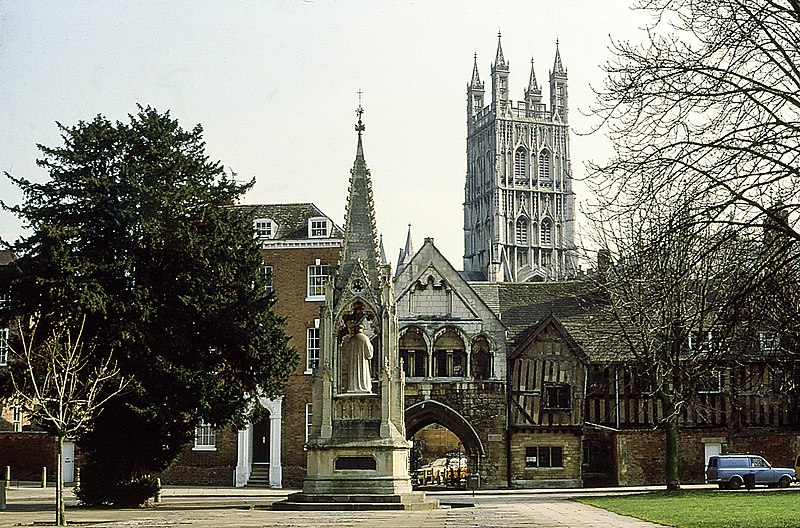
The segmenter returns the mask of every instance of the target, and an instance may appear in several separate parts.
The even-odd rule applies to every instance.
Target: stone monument
[[[436,501],[426,501],[424,493],[412,491],[408,470],[411,443],[405,438],[404,407],[404,377],[398,355],[398,324],[394,297],[391,266],[382,261],[378,242],[370,177],[363,154],[362,135],[365,128],[362,122],[363,110],[359,104],[356,129],[358,136],[356,159],[351,173],[345,223],[344,243],[336,276],[327,286],[321,324],[320,366],[314,370],[311,431],[307,445],[307,475],[301,492],[273,505],[275,509],[329,510],[334,509],[420,509],[438,507]]]

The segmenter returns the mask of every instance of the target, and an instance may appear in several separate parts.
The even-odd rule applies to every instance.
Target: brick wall
[[[233,476],[237,460],[237,431],[230,429],[217,429],[216,434],[216,451],[194,451],[191,445],[186,447],[181,453],[176,461],[168,470],[161,474],[162,484],[212,486],[233,486]]]
[[[724,439],[727,453],[749,453],[762,455],[774,466],[792,467],[794,458],[800,451],[800,433],[776,431],[765,429],[750,429],[742,431],[731,431],[724,429],[697,429],[679,431],[679,478],[682,483],[703,483],[705,478],[704,472],[705,456],[704,440],[709,438]],[[664,433],[660,430],[636,430],[617,433],[616,438],[617,478],[619,485],[660,485],[664,483]]]
[[[11,466],[11,480],[41,481],[42,467],[47,467],[47,476],[49,481],[55,481],[56,471],[56,444],[53,437],[45,433],[28,432],[22,433],[0,432],[0,478],[4,478],[6,467]]]
[[[306,330],[314,325],[314,320],[319,319],[322,302],[306,301],[307,285],[307,269],[319,259],[321,264],[335,266],[339,258],[339,248],[293,248],[267,250],[263,251],[265,264],[273,267],[273,287],[277,299],[275,311],[286,318],[285,332],[290,336],[290,344],[298,353],[299,364],[290,376],[282,405],[282,466],[284,487],[300,487],[306,475],[305,427],[306,415],[306,404],[312,402],[312,376],[306,373]]]

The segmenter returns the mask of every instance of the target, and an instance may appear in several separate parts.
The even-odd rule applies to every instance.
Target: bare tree
[[[708,345],[690,349],[691,336],[716,332],[715,342],[731,342],[747,321],[751,330],[769,322],[787,331],[799,318],[776,303],[776,296],[798,291],[796,283],[797,251],[792,247],[800,238],[794,223],[800,208],[800,4],[797,0],[639,0],[635,7],[653,14],[642,43],[613,42],[614,59],[606,65],[607,82],[597,93],[597,113],[614,146],[614,156],[606,163],[592,165],[589,181],[597,200],[589,210],[601,247],[609,247],[618,260],[605,285],[619,344],[646,366],[664,410],[667,446],[666,487],[679,487],[677,464],[677,417],[682,407],[693,404],[699,379],[734,349]],[[764,252],[764,231],[774,247]]]
[[[796,239],[800,235],[776,214],[775,204],[781,203],[785,211],[796,212],[800,206],[798,179],[800,173],[800,6],[796,0],[640,0],[636,7],[654,14],[644,43],[616,42],[611,46],[615,59],[605,66],[608,76],[604,88],[598,92],[598,114],[602,116],[617,155],[609,163],[597,167],[593,182],[605,205],[618,214],[681,196],[691,196],[697,221],[782,229]]]
[[[665,433],[665,483],[668,490],[680,488],[678,460],[679,456],[678,428],[681,417],[691,410],[703,415],[706,411],[699,393],[722,390],[721,384],[715,387],[709,386],[721,382],[719,366],[735,360],[735,355],[746,350],[729,346],[741,334],[746,304],[739,292],[742,279],[755,263],[751,242],[738,236],[738,230],[713,229],[693,223],[687,210],[674,211],[665,206],[662,210],[650,209],[648,217],[626,224],[604,224],[601,234],[605,245],[614,249],[615,264],[608,269],[599,284],[606,303],[595,322],[596,344],[618,361],[633,366],[637,376],[646,380],[653,398],[659,403],[662,417],[659,426]]]
[[[82,340],[82,326],[75,337],[69,328],[54,329],[41,341],[36,334],[38,323],[34,322],[27,330],[19,323],[19,345],[10,351],[13,355],[9,366],[15,396],[26,413],[33,419],[42,422],[57,438],[56,503],[56,523],[61,526],[66,524],[63,496],[63,444],[65,439],[87,430],[93,417],[99,413],[107,401],[125,390],[129,380],[122,378],[111,353],[104,355],[100,361],[89,361],[89,355],[95,351],[85,349]]]

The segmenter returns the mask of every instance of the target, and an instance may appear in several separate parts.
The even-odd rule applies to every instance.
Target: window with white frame
[[[700,394],[718,394],[722,392],[723,382],[722,371],[718,369],[711,369],[713,370],[701,373],[697,379],[697,392]]]
[[[9,332],[9,328],[2,328],[0,331],[0,366],[4,366],[8,364],[9,344],[8,346]]]
[[[306,358],[307,356],[306,373],[309,374],[319,365],[320,342],[319,319],[315,319],[314,323],[314,327],[307,328],[307,351]]]
[[[310,218],[309,221],[309,238],[323,238],[329,236],[329,222],[327,218]]]
[[[307,442],[309,441],[311,429],[312,425],[313,411],[312,403],[307,403],[305,409],[305,441]]]
[[[12,426],[13,432],[22,432],[22,408],[19,406],[12,406]]]
[[[0,309],[5,309],[9,308],[11,298],[10,293],[6,292],[2,292],[4,293],[0,293]]]
[[[261,239],[270,239],[274,237],[275,233],[275,223],[271,219],[263,218],[259,218],[254,220],[253,224],[255,236]]]
[[[272,266],[260,266],[259,272],[264,283],[265,291],[270,294],[273,290],[273,270]]]
[[[214,427],[202,421],[196,428],[195,433],[195,441],[194,450],[216,450],[216,436]]]
[[[308,281],[307,284],[307,296],[308,300],[320,300],[324,299],[325,289],[330,273],[330,267],[327,265],[321,265],[319,259],[317,259],[315,265],[309,266],[307,274]]]

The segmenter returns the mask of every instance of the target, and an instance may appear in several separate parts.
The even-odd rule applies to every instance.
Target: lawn
[[[637,495],[594,497],[584,497],[575,500],[618,513],[678,528],[792,528],[800,526],[800,494],[794,489],[767,491],[720,491],[714,490],[667,492],[659,492]]]

